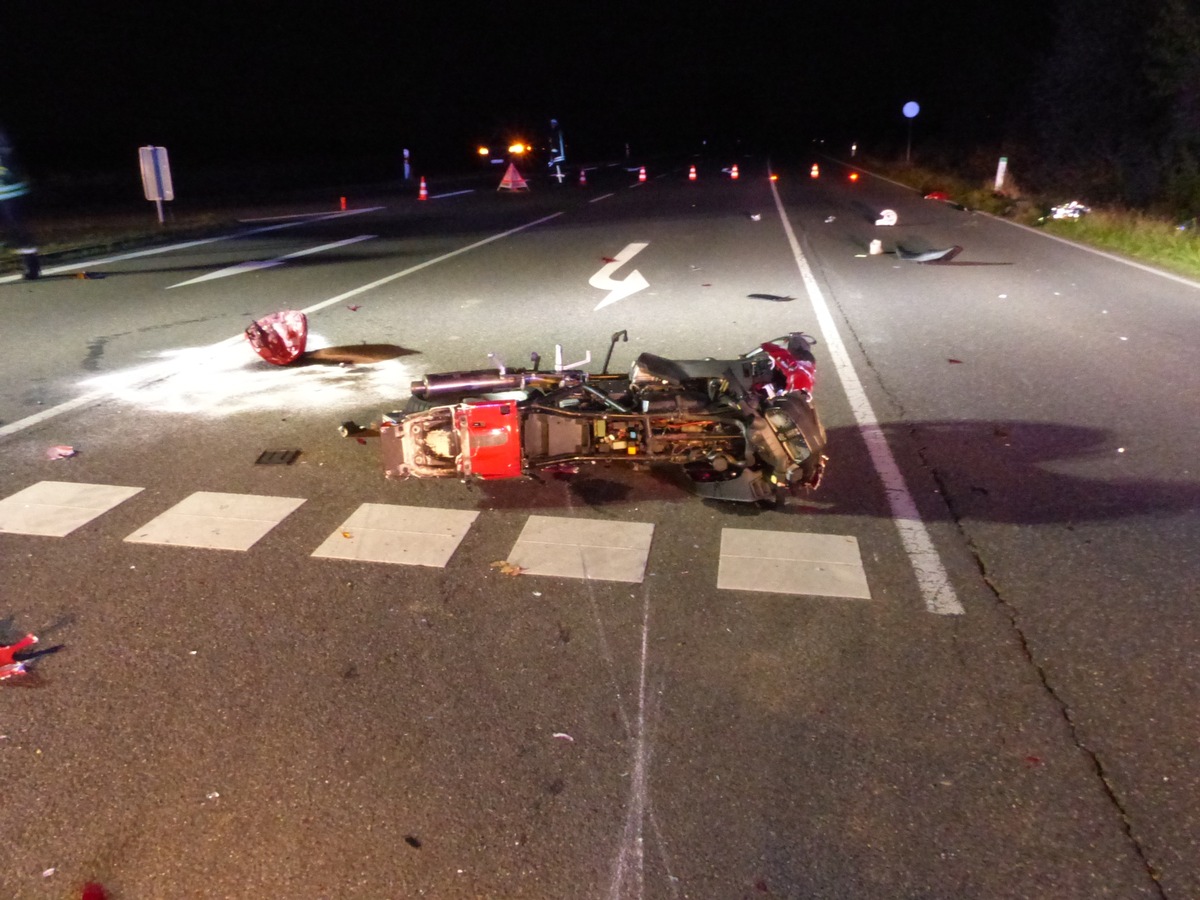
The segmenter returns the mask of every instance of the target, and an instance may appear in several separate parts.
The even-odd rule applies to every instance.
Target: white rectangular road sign
[[[139,158],[145,198],[151,201],[174,200],[174,195],[166,147],[144,146],[139,148]]]

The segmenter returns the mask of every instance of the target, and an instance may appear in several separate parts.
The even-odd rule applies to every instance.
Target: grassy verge
[[[1048,218],[1051,207],[1075,198],[1066,196],[1053,198],[1027,196],[1017,191],[995,192],[990,178],[982,177],[973,181],[961,176],[908,165],[872,160],[867,164],[871,169],[925,193],[936,190],[945,192],[954,202],[1044,230],[1049,233],[1200,280],[1200,227],[1180,228],[1176,221],[1138,211],[1096,208],[1076,220],[1058,220]]]

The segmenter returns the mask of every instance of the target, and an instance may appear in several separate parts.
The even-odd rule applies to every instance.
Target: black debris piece
[[[267,450],[262,452],[255,462],[259,465],[289,465],[295,462],[301,453],[301,450]]]

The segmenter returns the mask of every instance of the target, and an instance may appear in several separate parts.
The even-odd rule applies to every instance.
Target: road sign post
[[[913,121],[920,111],[919,104],[913,100],[905,103],[902,110],[903,114],[908,121],[908,128],[906,152],[906,164],[911,164],[912,126]]]
[[[175,199],[166,147],[144,146],[139,148],[139,159],[145,198],[156,203],[158,221],[161,225],[164,221],[162,202]]]

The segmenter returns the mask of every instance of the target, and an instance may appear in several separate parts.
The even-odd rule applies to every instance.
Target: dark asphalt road
[[[1192,347],[1200,320],[1197,289],[869,178],[852,185],[834,165],[817,181],[785,169],[776,189],[837,334],[822,331],[760,160],[742,159],[737,183],[707,164],[694,185],[678,165],[635,188],[635,173],[597,169],[586,187],[536,182],[528,196],[481,191],[419,202],[409,195],[352,198],[351,215],[253,224],[275,230],[85,267],[108,277],[0,284],[0,640],[32,631],[63,650],[37,661],[34,678],[0,684],[0,780],[8,806],[0,895],[24,898],[76,896],[83,881],[103,882],[114,897],[1108,898],[1200,896],[1200,753],[1196,730],[1200,518],[1192,453],[1200,404]],[[425,372],[486,366],[489,351],[518,366],[531,350],[601,357],[616,329],[631,335],[613,354],[621,368],[641,349],[682,357],[735,354],[792,329],[819,335],[817,397],[832,441],[829,479],[810,500],[773,511],[698,501],[673,474],[598,469],[570,478],[489,485],[383,480],[376,445],[339,436],[341,421],[369,422],[404,403],[409,380]],[[871,599],[717,588],[724,528],[851,536],[857,540]],[[629,583],[499,573],[530,514],[655,526],[643,580]],[[311,555],[364,502],[478,512],[445,568],[331,560]],[[244,553],[124,540],[197,490],[289,497],[305,501]],[[858,379],[963,613],[933,614],[871,454],[848,377]],[[46,480],[143,489],[63,538],[3,532],[3,498]],[[250,318],[284,307],[308,308],[318,354],[303,367],[271,368],[235,340]],[[639,270],[650,286],[606,307],[588,279],[631,243],[648,245],[612,276]],[[952,265],[924,266],[866,252],[877,237],[887,250],[963,246]],[[294,466],[254,465],[263,449],[302,449]],[[286,258],[279,263],[182,286],[195,277]],[[76,445],[76,458],[47,461],[47,446]],[[871,224],[884,206],[899,212],[894,229]]]

